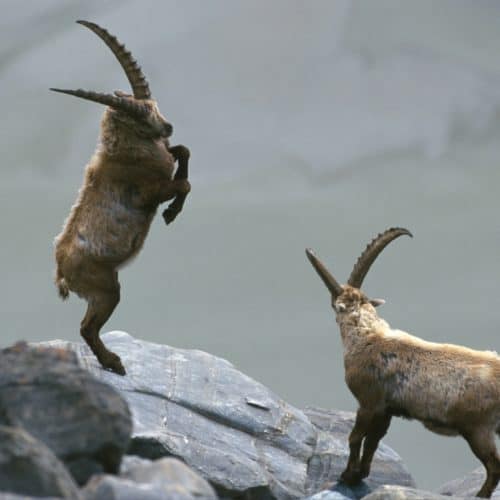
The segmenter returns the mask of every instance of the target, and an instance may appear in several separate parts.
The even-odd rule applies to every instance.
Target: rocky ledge
[[[308,408],[302,411],[288,404],[264,386],[235,369],[229,362],[201,351],[179,349],[138,340],[123,332],[112,332],[102,336],[104,342],[121,357],[127,371],[125,378],[103,370],[84,344],[57,340],[31,346],[20,344],[0,352],[0,490],[0,500],[24,497],[81,498],[86,500],[125,499],[289,499],[308,498],[312,500],[419,498],[438,499],[441,495],[416,490],[413,479],[396,453],[383,443],[376,453],[370,477],[355,489],[336,482],[347,461],[347,440],[353,421],[353,413]],[[459,485],[450,493],[463,496]]]

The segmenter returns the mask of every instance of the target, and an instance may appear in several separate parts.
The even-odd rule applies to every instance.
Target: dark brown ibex
[[[55,256],[57,264],[55,280],[61,298],[66,299],[71,290],[88,302],[88,308],[81,324],[81,334],[103,367],[124,376],[125,370],[119,357],[106,348],[99,337],[100,329],[108,319],[120,300],[120,288],[117,271],[140,251],[158,206],[168,200],[173,200],[163,214],[166,223],[170,224],[182,209],[191,185],[187,181],[189,151],[184,145],[170,146],[168,142],[174,128],[163,117],[151,95],[148,83],[141,70],[129,51],[112,35],[96,24],[85,21],[77,21],[97,34],[113,52],[124,70],[132,88],[133,95],[117,91],[112,94],[81,90],[50,89],[102,104],[107,106],[101,122],[100,143],[86,168],[82,187],[61,232],[55,239]],[[176,160],[179,167],[173,177]]]
[[[380,440],[387,432],[393,415],[421,421],[426,428],[442,435],[462,435],[486,468],[487,476],[477,496],[489,498],[500,480],[500,460],[495,443],[495,433],[500,435],[500,358],[495,352],[478,351],[455,345],[428,342],[399,330],[392,329],[389,324],[378,316],[375,307],[384,303],[378,299],[370,300],[360,289],[369,268],[386,245],[401,235],[412,235],[407,229],[392,228],[379,235],[370,243],[357,261],[346,285],[341,286],[311,250],[306,251],[308,258],[330,292],[343,343],[346,382],[359,404],[355,424],[349,438],[350,454],[347,466],[340,479],[349,484],[356,484],[369,475],[371,462]]]

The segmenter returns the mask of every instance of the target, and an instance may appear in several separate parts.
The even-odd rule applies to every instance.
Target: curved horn
[[[332,275],[330,273],[324,265],[315,255],[311,249],[306,249],[306,254],[309,260],[324,283],[335,299],[343,292],[342,288]]]
[[[115,55],[124,70],[132,88],[135,99],[151,99],[151,94],[148,83],[140,67],[125,46],[119,42],[117,38],[104,29],[94,23],[82,20],[76,22],[86,27],[98,35],[102,39]]]
[[[358,259],[352,271],[347,284],[356,288],[360,288],[365,277],[372,264],[380,253],[388,244],[399,236],[406,235],[413,237],[410,231],[404,228],[396,228],[398,227],[388,229],[382,233],[381,233],[371,241]]]
[[[123,111],[137,118],[144,118],[148,113],[146,109],[138,103],[127,99],[123,97],[118,97],[111,94],[100,93],[92,91],[87,91],[82,89],[74,90],[54,88],[50,88],[51,91],[72,95],[78,97],[95,102],[109,106],[115,109]]]

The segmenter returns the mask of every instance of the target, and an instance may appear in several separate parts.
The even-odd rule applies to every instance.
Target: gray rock
[[[193,500],[197,499],[216,500],[217,496],[209,483],[194,472],[182,462],[174,458],[165,458],[154,461],[132,457],[128,457],[122,464],[122,478],[107,475],[94,477],[87,485],[84,490],[86,500],[134,500],[138,499],[145,500]]]
[[[422,490],[411,488],[392,485],[386,485],[378,488],[373,492],[362,499],[365,500],[451,500],[456,497],[445,496]]]
[[[77,357],[68,350],[29,346],[23,342],[0,352],[0,424],[23,427],[33,436],[46,444],[68,468],[78,483],[83,485],[92,474],[100,472],[117,473],[122,455],[128,446],[132,427],[131,417],[126,402],[114,388],[100,381],[78,365]]]
[[[75,351],[83,366],[103,381],[111,384],[123,394],[130,406],[134,422],[133,438],[128,453],[151,459],[167,456],[178,457],[213,485],[220,496],[231,498],[243,496],[247,499],[298,499],[324,489],[324,483],[332,483],[345,465],[347,456],[347,438],[354,416],[343,412],[302,411],[288,404],[262,385],[235,369],[229,362],[200,351],[179,349],[138,340],[123,332],[111,332],[101,336],[106,345],[120,356],[127,370],[127,376],[119,377],[102,369],[84,344],[53,340],[49,344]],[[359,491],[369,492],[375,486],[388,482],[413,486],[413,481],[396,454],[387,447],[382,447],[374,460],[374,475]]]
[[[41,497],[29,496],[13,494],[0,492],[0,500],[60,500],[63,498],[61,497]]]
[[[481,487],[486,477],[486,473],[484,467],[480,467],[462,477],[448,482],[438,488],[438,493],[445,495],[453,495],[460,498],[474,498]],[[500,486],[498,486],[490,498],[500,500]]]
[[[181,461],[174,458],[171,457],[159,459],[149,464],[141,464],[130,467],[125,476],[137,483],[146,484],[151,484],[162,487],[167,493],[182,492],[186,498],[197,498],[216,499],[217,497],[213,489],[207,481],[197,474]]]
[[[101,476],[94,476],[85,487],[83,491],[86,500],[190,500],[198,500],[213,499],[218,497],[212,496],[207,497],[201,496],[194,496],[180,485],[172,484],[168,489],[164,485],[139,483],[124,478],[108,475]]]
[[[85,500],[160,500],[171,499],[171,497],[167,497],[162,489],[156,485],[138,484],[128,479],[110,475],[100,475],[92,477],[83,490]],[[179,499],[185,500],[185,498],[180,497]],[[179,497],[172,497],[177,500]]]
[[[25,430],[19,428],[0,426],[0,489],[4,494],[10,493],[40,497],[60,497],[72,499],[80,498],[77,486],[66,469],[48,447],[28,434]]]
[[[119,475],[123,477],[127,477],[127,473],[132,469],[138,466],[145,466],[154,462],[151,460],[134,455],[125,455],[122,459],[120,467]]]
[[[350,500],[350,497],[343,495],[337,491],[325,490],[320,492],[306,498],[305,500]]]

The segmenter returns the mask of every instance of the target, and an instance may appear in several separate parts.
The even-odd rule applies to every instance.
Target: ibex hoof
[[[364,479],[368,477],[370,473],[370,468],[362,465],[360,469],[360,475],[361,479]]]
[[[113,353],[110,353],[109,356],[106,356],[105,360],[102,360],[101,363],[104,369],[111,371],[122,376],[126,375],[126,371],[121,362],[120,357]]]
[[[488,488],[484,488],[484,486],[483,486],[476,495],[477,497],[482,498],[490,498],[493,492]]]
[[[109,370],[119,375],[124,376],[126,375],[126,371],[122,364],[120,362],[119,364],[115,366],[111,366],[107,368]]]
[[[175,210],[168,208],[167,209],[166,208],[162,214],[162,215],[167,225],[168,225],[174,221],[177,216],[179,212]]]
[[[359,484],[362,480],[362,475],[359,469],[347,469],[340,475],[340,480],[344,483],[350,486],[353,486]]]

